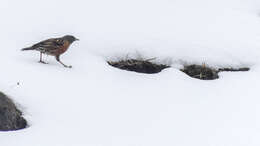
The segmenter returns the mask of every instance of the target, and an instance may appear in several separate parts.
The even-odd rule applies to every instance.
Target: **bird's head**
[[[71,43],[75,42],[73,41],[78,41],[80,40],[75,37],[71,35],[67,35],[61,38],[64,38],[62,39],[69,41]]]

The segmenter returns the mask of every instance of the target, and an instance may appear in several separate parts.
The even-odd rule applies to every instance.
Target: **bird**
[[[72,68],[72,66],[71,65],[67,65],[63,63],[60,59],[60,55],[66,52],[72,43],[76,41],[80,41],[77,38],[71,35],[65,35],[65,36],[58,38],[51,38],[40,42],[35,44],[30,47],[24,48],[20,50],[24,51],[31,50],[39,51],[40,53],[40,58],[39,63],[48,64],[42,60],[42,54],[45,54],[50,55],[55,57],[57,61],[65,67],[68,68]]]

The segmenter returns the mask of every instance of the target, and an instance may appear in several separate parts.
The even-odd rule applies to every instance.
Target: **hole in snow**
[[[219,72],[228,71],[234,72],[241,71],[249,71],[249,68],[221,68],[217,69],[211,68],[207,66],[205,65],[207,64],[203,64],[201,65],[187,65],[182,69],[180,70],[182,71],[188,75],[194,78],[200,79],[203,80],[212,80],[217,79],[219,78],[218,74]]]
[[[162,64],[152,63],[151,61],[155,59],[156,58],[151,58],[153,59],[142,60],[144,59],[129,59],[117,61],[107,61],[109,65],[123,70],[132,71],[140,73],[145,73],[149,74],[158,73],[162,71],[164,69],[170,67],[170,66]]]
[[[10,131],[23,129],[27,127],[27,123],[25,119],[22,116],[22,112],[18,109],[17,108],[13,101],[11,99],[1,92],[0,93],[0,131]]]

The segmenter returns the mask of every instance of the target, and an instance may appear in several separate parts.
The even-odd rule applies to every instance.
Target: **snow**
[[[24,130],[0,133],[1,145],[6,146],[73,146],[128,146],[132,145],[141,146],[170,146],[174,145],[183,146],[260,146],[260,119],[259,78],[260,68],[259,64],[260,46],[260,2],[256,0],[156,0],[108,0],[85,1],[81,0],[22,0],[2,0],[0,4],[1,32],[0,38],[1,42],[1,62],[0,90],[11,96],[19,105],[24,112],[30,126]],[[65,68],[56,62],[54,58],[49,56],[44,58],[50,64],[46,65],[37,63],[40,54],[36,52],[21,52],[20,49],[42,40],[52,37],[59,37],[67,34],[71,34],[79,38],[61,58],[64,63],[72,65],[72,69]],[[174,66],[156,74],[150,75],[124,71],[112,67],[107,64],[105,60],[121,58],[127,56],[150,58],[157,57],[156,62],[165,63]],[[250,72],[220,73],[220,79],[211,81],[204,81],[191,78],[178,70],[183,64],[200,64],[204,62],[211,67],[251,67]]]

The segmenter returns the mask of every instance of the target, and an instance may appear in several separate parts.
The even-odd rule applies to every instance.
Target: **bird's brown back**
[[[40,51],[40,52],[55,56],[62,54],[67,51],[67,50],[69,47],[71,43],[67,40],[65,40],[61,38],[54,38],[46,40],[45,40],[34,45],[32,47],[36,50]]]

